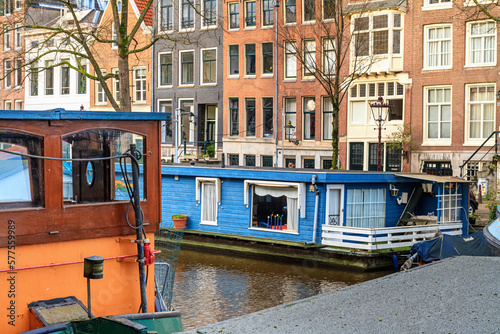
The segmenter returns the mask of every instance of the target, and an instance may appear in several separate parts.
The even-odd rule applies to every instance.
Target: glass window
[[[447,139],[451,138],[451,87],[441,87],[439,88],[426,88],[426,107],[427,129],[427,139],[432,140]]]
[[[285,139],[288,140],[296,140],[296,98],[285,98],[285,127],[290,127],[287,129],[285,129]]]
[[[172,85],[173,76],[172,69],[172,53],[162,53],[164,54],[160,54],[160,85],[163,86],[168,85]]]
[[[235,154],[229,154],[228,158],[229,160],[229,165],[234,166],[238,166],[239,164],[239,155]]]
[[[66,162],[63,166],[63,194],[66,204],[75,204],[95,202],[107,202],[117,200],[129,200],[124,173],[118,166],[119,159],[97,160],[91,158],[102,158],[120,155],[129,149],[131,144],[136,144],[137,148],[141,153],[145,152],[143,147],[144,137],[133,133],[116,130],[104,129],[95,129],[71,134],[63,137],[63,158],[84,159],[90,159],[86,161],[76,161]],[[141,189],[140,193],[141,199],[145,199],[144,182],[145,178],[141,172],[139,183]],[[123,170],[131,170],[129,159]],[[144,163],[141,157],[139,164]]]
[[[99,104],[107,103],[107,97],[103,88],[100,82],[99,81],[95,81],[96,85],[96,103],[101,103]],[[101,70],[103,76],[107,75],[105,70]]]
[[[331,98],[329,97],[323,97],[323,139],[326,140],[332,140],[333,122],[333,106],[331,102]]]
[[[263,122],[264,120],[263,129],[263,136],[266,137],[272,137],[273,135],[273,124],[274,120],[273,113],[273,98],[264,98],[262,99],[263,107],[262,105],[263,113]]]
[[[235,2],[236,3],[229,3],[229,14],[230,18],[229,23],[229,29],[238,29],[239,27],[239,3]]]
[[[217,183],[214,178],[214,181],[201,181],[201,223],[206,224],[217,225],[217,202],[218,198],[217,189]]]
[[[303,102],[304,102],[303,106],[304,122],[304,140],[315,140],[315,97],[304,97]]]
[[[239,102],[238,98],[230,98],[229,100],[230,122],[230,136],[238,136],[239,134]]]
[[[254,137],[256,133],[255,134],[256,126],[256,109],[255,111],[256,106],[255,103],[256,103],[254,98],[246,98],[245,100],[246,116],[246,136],[249,137]]]
[[[304,41],[304,71],[303,75],[306,76],[314,76],[314,75],[316,71],[316,57],[315,53],[316,49],[316,42],[313,40],[306,40],[308,41]]]
[[[322,162],[322,169],[332,169],[333,165],[332,163],[332,159],[323,159]]]
[[[297,61],[296,54],[296,43],[294,42],[285,42],[285,78],[296,78]]]
[[[246,75],[255,75],[256,73],[256,63],[255,44],[246,44],[245,47],[246,68]]]
[[[182,52],[180,53],[181,57],[181,83],[182,85],[193,84],[194,82],[194,54],[193,50],[188,52]]]
[[[315,159],[311,158],[304,158],[303,161],[303,168],[312,169],[316,168],[315,167]]]
[[[34,207],[43,206],[43,160],[29,157],[11,154],[9,152],[30,155],[43,155],[43,138],[18,132],[0,130],[0,148],[7,152],[0,152],[0,189],[5,190],[0,192],[0,210],[4,209],[24,207]]]
[[[194,28],[194,7],[191,2],[190,0],[180,0],[181,2],[182,15],[181,20],[181,29],[185,29]]]
[[[172,0],[161,0],[160,17],[160,30],[162,31],[166,31],[173,30],[173,4]]]
[[[467,92],[469,115],[469,139],[485,139],[494,131],[495,117],[495,85],[476,85],[474,86],[467,86]]]
[[[262,156],[262,167],[273,167],[273,157],[271,156]]]
[[[245,166],[255,166],[256,164],[255,159],[255,155],[245,155]]]
[[[444,25],[438,26],[427,27],[426,32],[426,46],[427,54],[425,58],[426,62],[424,66],[427,68],[450,68],[452,64],[452,56],[451,25]]]
[[[323,0],[323,18],[326,20],[335,18],[336,8],[336,4],[337,2],[333,0]]]
[[[134,70],[134,78],[135,96],[135,100],[136,102],[141,101],[146,101],[146,69],[144,68],[139,68]]]
[[[486,21],[482,22],[470,23],[468,27],[469,47],[469,65],[478,65],[493,64],[495,63],[496,45],[496,23],[492,21]]]
[[[16,27],[14,35],[14,45],[16,49],[18,49],[22,47],[22,38],[21,31],[22,33],[22,28],[20,24],[16,24]]]
[[[204,50],[202,51],[203,63],[203,83],[216,83],[216,77],[217,73],[216,64],[216,49],[207,49],[209,50]]]
[[[162,121],[161,132],[161,139],[162,143],[172,143],[173,141],[173,134],[172,130],[173,126],[172,117],[172,101],[160,101],[159,104],[159,112],[166,113],[167,117],[167,121]]]
[[[304,17],[304,21],[313,21],[315,18],[315,10],[314,5],[315,7],[315,1],[313,0],[304,0],[303,4]]]
[[[116,26],[114,22],[112,24],[112,35],[111,39],[116,41],[118,40],[118,36]],[[117,42],[113,42],[112,45],[112,49],[116,49],[118,47],[118,43]]]
[[[272,74],[273,72],[273,43],[262,43],[262,50],[263,74]]]
[[[216,1],[214,0],[203,0],[203,26],[205,27],[214,26],[217,22],[217,12]]]
[[[12,68],[12,63],[11,59],[5,59],[4,62],[4,88],[6,89],[10,89],[12,85],[11,76],[12,78],[12,72],[11,74]]]
[[[64,95],[68,95],[70,92],[70,69],[68,65],[65,64],[61,66],[61,94]]]
[[[386,171],[396,172],[400,172],[401,171],[402,163],[402,150],[400,149],[396,149],[387,147],[386,158],[386,163],[387,167]]]
[[[263,26],[272,26],[273,24],[273,0],[264,0],[262,1],[263,7]]]
[[[352,170],[363,170],[364,150],[364,143],[359,142],[357,143],[350,143],[349,146],[350,150],[349,159],[349,169]]]
[[[4,28],[3,39],[4,43],[3,48],[4,51],[7,51],[11,49],[11,35],[10,26],[5,26]]]
[[[120,83],[119,78],[113,78],[114,90],[114,95],[115,101],[119,103],[120,97],[119,98],[120,88]],[[119,75],[119,71],[118,69],[114,69],[112,70],[114,74]]]
[[[194,114],[194,104],[193,100],[180,100],[179,104],[181,109],[185,111],[181,114],[181,133],[179,133],[180,138],[179,139],[180,143],[188,142],[192,143],[195,139]]]
[[[390,53],[397,54],[401,54],[402,17],[400,13],[390,13],[388,14],[373,14],[369,16],[362,16],[354,19],[354,52],[356,57],[360,57],[378,55],[385,55]]]
[[[38,88],[39,80],[38,82],[39,76],[39,68],[38,68],[35,63],[34,65],[31,69],[30,78],[30,95],[33,96],[38,96]],[[4,79],[5,85],[9,84],[8,83],[8,79],[10,82],[10,75]],[[8,61],[10,60],[6,60],[4,62]],[[5,73],[8,71],[4,72]]]
[[[15,61],[15,79],[14,83],[16,87],[20,87],[22,85],[23,79],[23,68],[22,64],[23,62],[21,58],[16,58]]]
[[[346,226],[352,227],[369,228],[380,228],[385,227],[385,218],[386,214],[385,210],[386,204],[386,189],[346,189]]]
[[[324,39],[323,42],[323,71],[325,75],[331,75],[329,76],[335,75],[335,57],[334,40],[332,39]]]
[[[296,0],[285,0],[285,23],[295,23],[296,21]]]
[[[245,26],[248,27],[255,27],[256,25],[256,5],[255,1],[249,1],[245,2]]]
[[[80,72],[79,71],[77,76],[78,78],[77,85],[78,83],[78,89],[77,93],[80,94],[86,94],[87,92],[87,77],[82,73]],[[85,65],[81,65],[82,71],[86,72],[87,70],[87,66]]]
[[[229,66],[229,75],[239,75],[239,45],[230,45],[229,48],[229,59],[230,57]]]

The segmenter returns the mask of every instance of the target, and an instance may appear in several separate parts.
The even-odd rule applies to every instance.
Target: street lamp
[[[299,141],[295,139],[294,141],[292,137],[295,133],[294,131],[293,131],[296,127],[292,125],[291,120],[289,120],[288,125],[285,126],[285,129],[286,137],[288,140],[288,141],[297,145],[299,144]]]
[[[379,95],[378,101],[370,104],[372,116],[378,128],[378,150],[377,167],[377,171],[381,171],[381,132],[383,124],[386,122],[389,112],[389,110],[391,107],[389,103],[384,103],[383,98]],[[383,113],[386,109],[385,114]],[[378,111],[375,110],[378,109]]]

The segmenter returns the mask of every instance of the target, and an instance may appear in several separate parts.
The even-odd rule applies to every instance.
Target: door
[[[325,222],[326,225],[339,226],[343,226],[343,218],[344,207],[343,209],[344,185],[327,185],[327,204]]]

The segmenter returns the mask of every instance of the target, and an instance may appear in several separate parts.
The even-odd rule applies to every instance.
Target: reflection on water
[[[317,268],[308,261],[308,266],[293,265],[269,261],[210,254],[195,251],[181,250],[176,270],[172,305],[182,313],[183,323],[186,330],[203,326],[301,299],[385,275],[388,272],[367,273],[353,272],[321,268]]]

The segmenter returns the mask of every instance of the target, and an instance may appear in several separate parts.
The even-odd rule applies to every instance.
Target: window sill
[[[280,230],[279,230],[264,228],[254,227],[250,227],[249,230],[261,231],[266,232],[270,232],[288,234],[298,235],[300,234],[296,231]]]
[[[228,32],[232,32],[239,31],[239,27],[237,28],[232,28],[228,29]]]
[[[202,221],[201,220],[200,225],[213,226],[218,226],[217,223],[218,222],[210,222],[206,221]]]
[[[452,67],[440,67],[432,68],[426,67],[428,68],[424,68],[421,70],[427,72],[434,71],[447,71],[452,70]]]
[[[246,76],[242,77],[245,79],[256,79],[256,75],[248,75]]]
[[[309,25],[313,25],[317,22],[313,21],[305,21],[300,25],[304,26]]]
[[[272,73],[268,74],[261,74],[261,75],[260,77],[264,79],[268,78],[266,79],[273,78],[274,76],[274,74]]]
[[[147,101],[134,101],[131,103],[138,105],[142,105],[147,104]]]
[[[472,64],[474,65],[469,64],[464,66],[464,69],[484,68],[487,67],[496,67],[496,63],[486,63],[482,64]]]
[[[295,78],[286,78],[282,81],[285,83],[297,82],[297,79]]]
[[[216,81],[215,83],[202,83],[201,82],[200,87],[213,87],[217,86],[217,85]]]
[[[229,79],[239,79],[240,78],[239,75],[230,75],[226,78]]]
[[[189,28],[181,29],[180,28],[179,33],[185,33],[194,32],[195,30],[194,26],[193,28]]]
[[[256,27],[246,27],[242,30],[247,31],[257,30],[256,29]]]
[[[266,30],[271,29],[275,26],[273,25],[269,25],[267,26],[263,26],[262,25],[261,30]]]
[[[312,82],[316,80],[315,78],[304,78],[300,80],[302,81],[300,82]]]
[[[156,88],[161,89],[169,89],[173,88],[173,85],[166,85],[164,86],[159,86]]]
[[[291,22],[289,23],[285,23],[284,25],[285,27],[289,27],[296,26],[296,22]]]
[[[177,87],[181,88],[194,88],[194,84],[182,84]]]
[[[434,141],[430,141],[426,140],[428,141],[424,141],[421,146],[425,147],[434,146],[451,146],[451,141],[438,141],[432,142]]]
[[[467,139],[464,141],[463,146],[479,146],[483,144],[486,138],[482,138],[482,139],[475,140]],[[485,143],[485,145],[492,146],[494,145],[494,139],[490,139],[489,141]]]
[[[217,29],[217,26],[216,25],[213,25],[209,26],[202,26],[200,29],[200,31],[204,31]]]
[[[444,9],[451,9],[452,7],[452,2],[451,4],[441,5],[442,4],[434,5],[425,5],[420,9],[423,11],[437,10]]]
[[[158,34],[162,35],[171,34],[175,31],[173,29],[171,30],[159,30]]]

